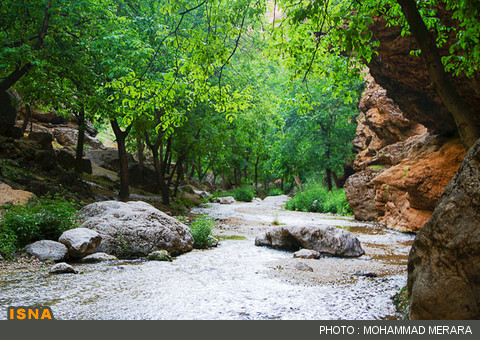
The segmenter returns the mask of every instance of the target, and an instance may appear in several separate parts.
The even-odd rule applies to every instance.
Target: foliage
[[[248,186],[243,186],[239,188],[236,188],[233,192],[233,197],[234,197],[236,201],[251,202],[255,196],[253,188]]]
[[[212,228],[214,227],[214,223],[213,219],[206,215],[201,215],[192,222],[190,226],[190,232],[192,235],[194,242],[194,247],[202,249],[210,246],[213,239],[211,236]]]
[[[282,190],[279,188],[273,188],[268,191],[268,196],[277,196],[282,195],[284,194]]]
[[[46,239],[57,240],[64,231],[78,226],[77,222],[78,218],[76,204],[61,197],[58,196],[54,197],[44,197],[37,200],[33,200],[23,205],[11,205],[4,207],[0,229],[0,239],[2,251],[12,254],[18,247],[22,247],[29,243],[39,240]]]
[[[307,212],[332,213],[342,215],[352,215],[353,211],[346,200],[344,190],[340,189],[329,191],[321,184],[317,183],[308,183],[304,191],[300,191],[285,204],[286,209]]]

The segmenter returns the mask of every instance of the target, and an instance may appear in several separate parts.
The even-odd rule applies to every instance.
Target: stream
[[[0,272],[0,319],[5,318],[8,306],[50,306],[56,319],[310,319],[380,319],[396,317],[392,298],[406,282],[406,266],[408,255],[414,236],[385,229],[375,224],[361,223],[350,218],[322,214],[284,211],[283,206],[287,196],[277,196],[250,203],[237,203],[230,205],[210,204],[192,211],[196,214],[207,214],[216,219],[218,226],[213,232],[220,240],[220,246],[209,250],[196,250],[178,257],[173,262],[117,261],[95,264],[73,264],[80,274],[48,275],[48,268],[22,269]],[[317,260],[293,259],[292,253],[254,246],[254,237],[274,224],[319,225],[332,225],[354,232],[361,242],[366,254],[357,259],[323,258]],[[312,271],[299,269],[299,262],[306,264]],[[365,276],[364,273],[374,273],[376,277]]]

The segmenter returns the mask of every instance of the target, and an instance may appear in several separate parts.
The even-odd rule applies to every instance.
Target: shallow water
[[[303,272],[278,264],[292,261],[292,253],[254,246],[252,238],[239,229],[238,234],[248,236],[245,240],[223,240],[218,248],[204,251],[196,250],[178,257],[172,262],[154,262],[128,261],[97,264],[76,264],[76,269],[81,273],[52,276],[46,275],[47,269],[0,272],[0,318],[5,318],[7,306],[37,305],[51,306],[56,319],[376,319],[388,317],[395,314],[391,298],[406,282],[405,267],[390,275],[383,275],[376,278],[356,277],[347,283],[316,284],[302,278]],[[401,243],[411,240],[411,236],[390,232],[357,234],[370,243],[381,243],[378,238],[384,236],[387,241],[384,245],[404,258],[410,245]],[[215,205],[197,212],[211,213],[218,218],[225,217],[228,210],[239,218],[235,210],[251,207],[252,203],[233,205],[228,207]],[[326,258],[319,260],[301,260],[308,264],[317,263],[335,267],[347,264],[350,272],[354,272],[355,264],[369,261]],[[276,201],[262,210],[271,213],[282,202]],[[325,223],[329,216],[315,216],[315,222]],[[341,219],[341,225],[354,225],[354,220]],[[316,270],[308,275],[322,275],[321,269]],[[371,255],[371,262],[383,262]],[[281,277],[272,274],[280,271],[285,275]],[[247,229],[255,228],[256,224],[252,222]],[[281,216],[289,216],[289,212],[281,212]],[[339,223],[337,219],[331,219],[330,223]],[[270,218],[263,216],[262,221]]]

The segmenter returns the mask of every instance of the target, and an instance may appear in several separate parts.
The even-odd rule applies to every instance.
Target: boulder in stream
[[[364,254],[363,250],[358,239],[350,232],[337,228],[329,226],[278,226],[255,238],[255,245],[260,246],[266,246],[278,249],[282,249],[296,251],[302,248],[314,250],[320,253],[338,257],[358,257]]]
[[[147,203],[139,201],[132,201],[127,203],[114,201],[105,201],[91,204],[83,208],[80,213],[84,221],[82,226],[96,231],[102,236],[102,241],[98,250],[121,257],[131,257],[146,256],[155,250],[166,250],[173,256],[193,250],[193,240],[188,227],[162,212]]]
[[[235,203],[235,199],[232,197],[230,196],[226,196],[228,197],[219,197],[215,198],[215,203],[226,204],[231,204]]]
[[[25,247],[25,251],[29,254],[43,260],[59,261],[63,260],[67,257],[68,251],[67,247],[61,243],[49,240],[41,240],[28,245]]]
[[[93,230],[85,228],[76,228],[65,231],[59,238],[59,242],[63,244],[67,247],[70,257],[77,259],[82,258],[95,252],[96,248],[100,245],[102,239],[99,233]]]
[[[64,262],[54,265],[50,270],[49,273],[52,274],[66,274],[71,273],[76,274],[77,272],[72,266]]]

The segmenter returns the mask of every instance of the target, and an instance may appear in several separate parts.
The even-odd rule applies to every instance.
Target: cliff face
[[[357,172],[348,179],[345,185],[347,200],[354,209],[355,217],[360,220],[373,220],[384,224],[396,230],[416,232],[427,222],[446,185],[455,174],[464,156],[464,148],[458,138],[433,135],[425,126],[408,119],[395,103],[387,95],[387,91],[378,85],[370,75],[366,78],[367,86],[360,103],[360,116],[357,129],[357,136],[354,142],[357,154],[353,167]]]
[[[356,138],[354,142],[357,153],[354,167],[357,172],[347,180],[345,187],[347,199],[354,209],[356,218],[363,220],[375,220],[398,230],[418,232],[429,218],[446,186],[457,171],[466,152],[457,136],[455,121],[441,101],[432,84],[422,57],[410,55],[410,51],[420,49],[412,36],[401,37],[401,28],[387,27],[384,19],[379,16],[371,27],[374,35],[380,42],[377,53],[368,65],[371,77],[367,79],[368,86],[359,105],[360,115]],[[476,117],[471,123],[480,126],[480,72],[476,72],[470,79],[464,76],[450,77],[451,82],[468,105],[477,113]],[[447,26],[456,25],[444,8],[438,8],[437,12],[441,22]],[[445,56],[454,38],[453,33],[440,49],[440,54]]]

